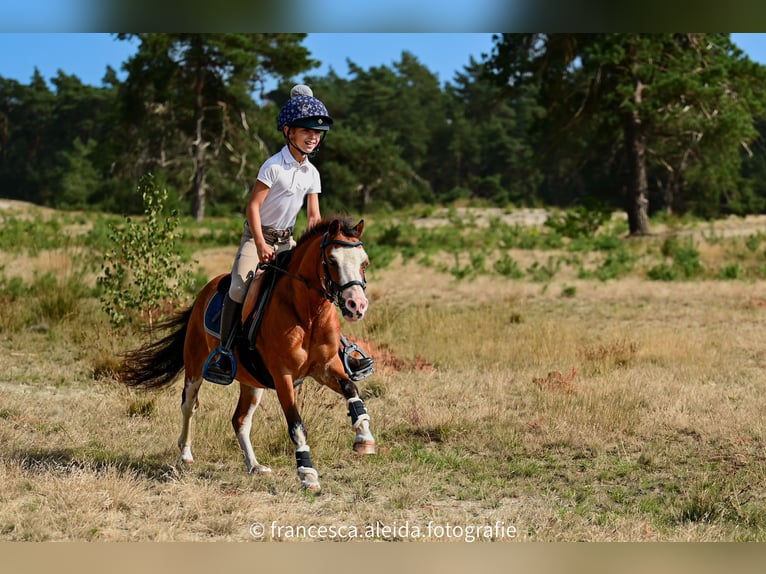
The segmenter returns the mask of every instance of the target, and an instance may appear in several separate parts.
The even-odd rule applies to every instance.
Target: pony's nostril
[[[347,302],[347,307],[351,310],[352,310],[356,309],[357,305],[355,301],[354,300],[350,300],[348,301]]]

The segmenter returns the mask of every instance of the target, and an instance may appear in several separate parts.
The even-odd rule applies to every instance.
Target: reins
[[[343,285],[339,285],[331,277],[325,252],[325,248],[330,245],[337,245],[344,248],[353,248],[364,245],[361,240],[351,242],[334,239],[328,241],[328,234],[326,231],[322,238],[322,242],[320,248],[322,256],[322,266],[325,276],[323,280],[321,289],[312,285],[310,280],[298,274],[289,271],[285,268],[279,266],[272,263],[260,263],[259,268],[264,269],[268,268],[301,282],[308,288],[317,292],[324,298],[337,306],[343,313],[342,298],[342,292],[346,289],[352,286],[357,285],[361,286],[363,290],[366,289],[366,282],[362,276],[362,281],[353,280]],[[330,289],[326,288],[329,282]]]
[[[331,297],[327,292],[312,285],[309,279],[297,274],[291,272],[286,269],[272,263],[259,263],[258,267],[261,269],[270,269],[293,279],[295,279],[301,282],[309,288],[317,292],[325,298],[332,301]]]

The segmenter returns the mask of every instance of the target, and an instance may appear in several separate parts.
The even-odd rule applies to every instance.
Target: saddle
[[[273,265],[266,268],[260,284],[259,293],[249,290],[243,307],[243,313],[244,321],[243,328],[238,330],[233,346],[238,352],[240,365],[265,386],[274,390],[274,381],[256,347],[256,340],[265,310],[272,295],[275,284],[281,275],[274,267],[285,269],[290,259],[291,251],[280,253]],[[217,285],[217,292],[209,301],[205,311],[205,327],[206,331],[216,337],[220,337],[220,319],[223,299],[229,289],[231,282],[231,275],[225,275]]]
[[[283,276],[291,258],[292,250],[278,254],[273,264],[267,267],[260,282],[260,291],[248,290],[243,307],[242,315],[244,319],[243,328],[237,331],[233,345],[238,351],[240,365],[267,388],[275,389],[274,381],[256,347],[256,342],[262,320],[277,281]],[[359,381],[370,376],[374,372],[373,359],[358,346],[341,335],[341,348],[339,352],[346,374],[353,381]],[[220,337],[220,319],[223,300],[231,285],[231,275],[226,275],[219,281],[216,294],[211,298],[205,310],[205,330],[215,337]],[[293,383],[297,387],[304,379],[299,379]]]

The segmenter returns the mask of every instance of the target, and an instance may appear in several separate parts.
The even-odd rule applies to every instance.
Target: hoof
[[[301,467],[298,470],[298,474],[301,481],[301,488],[315,494],[320,492],[321,488],[318,478],[318,473],[314,468]]]
[[[367,455],[376,453],[376,446],[375,442],[369,441],[362,441],[358,442],[354,442],[353,449],[355,453]]]
[[[272,475],[272,470],[270,467],[258,464],[249,470],[249,474],[256,475]]]
[[[194,459],[190,449],[188,448],[182,448],[178,460],[179,464],[187,465],[191,465],[194,461]]]
[[[302,483],[302,489],[310,492],[316,494],[320,493],[321,489],[320,483],[316,482],[318,483],[312,483],[306,484]]]

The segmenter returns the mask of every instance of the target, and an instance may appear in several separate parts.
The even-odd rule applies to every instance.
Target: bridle
[[[362,270],[362,281],[354,280],[341,285],[333,280],[329,270],[329,265],[326,255],[326,246],[335,245],[345,248],[355,248],[363,245],[362,240],[352,241],[344,241],[336,239],[328,239],[328,234],[326,231],[322,238],[321,248],[322,256],[322,265],[324,272],[323,288],[325,297],[339,308],[344,315],[350,315],[344,304],[342,297],[342,292],[351,287],[357,285],[366,291],[366,278]]]
[[[326,254],[326,249],[328,246],[335,245],[345,248],[355,248],[363,245],[362,240],[354,241],[344,241],[336,239],[329,239],[329,235],[326,231],[323,236],[320,248],[322,255],[322,266],[324,273],[321,289],[310,284],[310,280],[300,275],[290,272],[283,268],[271,263],[260,263],[259,267],[264,268],[268,268],[304,283],[308,288],[318,292],[323,297],[335,305],[345,315],[351,315],[345,307],[342,297],[342,292],[346,289],[356,285],[360,286],[364,290],[366,290],[366,278],[362,270],[362,281],[356,280],[350,281],[343,285],[338,284],[332,277],[329,269],[329,265]]]

